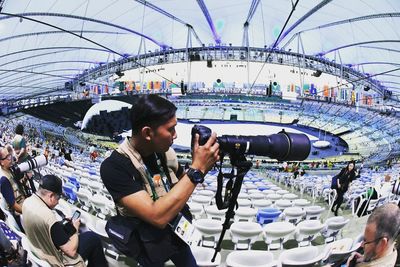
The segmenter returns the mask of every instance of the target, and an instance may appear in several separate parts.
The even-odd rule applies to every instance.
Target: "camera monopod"
[[[221,233],[217,244],[215,250],[213,257],[211,261],[214,262],[217,254],[221,249],[221,245],[226,231],[230,226],[230,220],[234,217],[235,213],[234,209],[237,208],[237,199],[240,192],[243,179],[246,174],[252,166],[252,162],[247,160],[243,155],[236,157],[231,157],[232,169],[230,173],[223,173],[222,170],[223,156],[221,156],[221,160],[218,167],[219,171],[217,181],[216,204],[219,210],[228,208],[225,215],[225,219]],[[224,178],[228,178],[229,179],[225,187],[225,195],[223,200],[222,198],[222,190],[223,186]]]

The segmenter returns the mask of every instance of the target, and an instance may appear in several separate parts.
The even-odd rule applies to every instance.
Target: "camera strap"
[[[234,210],[238,208],[237,199],[240,192],[241,187],[244,177],[251,167],[252,163],[246,160],[244,156],[236,158],[236,159],[232,165],[232,169],[230,173],[226,174],[222,173],[222,161],[220,162],[218,178],[217,185],[216,202],[218,209],[222,209],[227,208],[225,219],[221,233],[213,255],[212,262],[215,260],[217,254],[221,249],[221,245],[226,231],[230,226],[230,220],[234,217],[235,213]],[[223,177],[230,178],[226,185],[226,189],[225,196],[224,200],[222,200]],[[222,155],[220,158],[223,159]]]
[[[231,172],[232,173],[223,173],[222,170],[222,162],[219,168],[219,172],[217,178],[217,189],[215,198],[218,209],[224,209],[228,208],[232,197],[232,191],[234,184],[234,178],[236,177],[234,168]],[[222,198],[222,192],[224,180],[224,178],[228,178],[229,179],[225,187],[225,191],[224,198]]]

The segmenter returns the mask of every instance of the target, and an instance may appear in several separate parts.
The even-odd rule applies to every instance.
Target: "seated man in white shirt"
[[[384,183],[383,183],[381,188],[380,189],[380,196],[383,197],[388,197],[390,195],[392,188],[391,180],[391,176],[388,174],[386,174],[384,179],[385,179]]]

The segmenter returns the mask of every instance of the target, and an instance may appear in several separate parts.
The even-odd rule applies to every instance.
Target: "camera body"
[[[277,134],[267,135],[247,136],[227,135],[223,135],[217,138],[217,142],[219,143],[220,151],[222,155],[226,154],[235,157],[247,155],[266,156],[281,161],[288,160],[292,161],[297,160],[303,160],[307,158],[311,149],[311,144],[309,138],[304,134],[288,133],[283,130]],[[204,145],[211,135],[212,131],[207,127],[200,125],[195,125],[192,129],[191,136],[192,134],[192,149],[194,142],[195,134],[199,134],[199,145]]]
[[[194,125],[191,132],[192,139],[191,146],[193,149],[195,134],[199,134],[199,145],[204,145],[208,140],[212,133],[211,129],[207,127],[200,125]]]

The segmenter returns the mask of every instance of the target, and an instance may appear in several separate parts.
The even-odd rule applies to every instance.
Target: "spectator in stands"
[[[57,162],[60,166],[63,166],[65,164],[65,160],[63,152],[59,152],[59,156]]]
[[[357,216],[360,217],[366,215],[369,204],[371,200],[375,200],[378,199],[379,195],[379,194],[375,187],[371,187],[367,189],[366,192],[355,198],[355,203],[354,205],[357,212]],[[357,206],[362,205],[359,207]]]
[[[0,176],[0,191],[2,195],[3,200],[7,203],[7,208],[13,216],[19,225],[22,231],[23,228],[21,224],[20,215],[22,212],[22,204],[26,197],[27,197],[27,193],[24,187],[24,180],[20,181],[16,179],[10,169],[13,163],[12,159],[12,155],[7,148],[0,148],[0,163],[1,167]]]
[[[65,160],[72,161],[73,161],[72,149],[68,149],[68,152],[67,150],[64,156]]]
[[[132,137],[128,138],[102,163],[100,171],[102,180],[113,198],[120,213],[127,217],[136,217],[141,223],[139,234],[141,240],[148,240],[141,243],[142,250],[137,257],[137,261],[143,266],[164,266],[164,262],[170,259],[178,267],[186,267],[197,266],[189,246],[176,235],[169,223],[175,220],[179,212],[184,213],[188,220],[191,221],[190,212],[184,206],[198,183],[202,183],[205,175],[219,158],[219,146],[216,142],[216,133],[212,134],[208,141],[203,146],[199,146],[199,138],[197,134],[194,141],[192,166],[185,173],[179,164],[175,153],[170,147],[177,136],[175,129],[177,123],[176,114],[176,107],[169,101],[157,95],[145,95],[140,97],[131,109]],[[160,174],[165,175],[167,182],[156,185],[153,180],[159,181]],[[161,162],[160,167],[157,161],[157,156]]]
[[[89,149],[89,154],[90,158],[93,162],[97,160],[96,159],[98,155],[98,153],[95,146],[92,144]]]
[[[384,182],[381,187],[379,191],[381,197],[388,197],[390,195],[393,185],[392,187],[391,180],[391,176],[388,174],[386,174],[384,178]]]
[[[303,170],[300,162],[296,162],[298,163],[294,163],[293,166],[293,175],[296,180],[297,176],[300,176],[298,175],[302,176],[304,175],[304,171]]]
[[[49,148],[47,145],[43,153],[45,157],[49,160],[50,150],[49,152]]]
[[[288,164],[286,161],[282,163],[281,171],[283,172],[287,172],[288,170]]]
[[[332,187],[332,189],[336,189],[337,191],[337,197],[332,207],[332,212],[334,212],[335,216],[338,216],[338,211],[340,207],[343,202],[343,199],[344,195],[347,191],[351,182],[355,179],[355,167],[354,162],[349,162],[346,167],[341,170],[339,174],[332,179],[336,179],[336,186],[333,182]]]
[[[388,203],[376,208],[369,217],[364,232],[364,241],[361,243],[364,251],[364,256],[357,252],[353,253],[347,262],[347,266],[366,267],[371,267],[375,266],[384,267],[391,267],[395,266],[397,257],[397,251],[395,247],[395,241],[399,235],[400,227],[400,211],[399,207],[392,203]]]
[[[57,206],[62,193],[62,183],[61,179],[53,175],[45,175],[42,179],[37,193],[27,198],[22,207],[24,216],[23,224],[28,238],[32,244],[34,253],[40,258],[47,261],[53,266],[85,266],[83,260],[88,260],[88,267],[108,266],[103,250],[102,244],[100,238],[94,233],[90,231],[78,234],[80,223],[79,219],[71,222],[74,228],[74,233],[67,231],[62,222],[57,220],[55,214],[52,210]]]
[[[14,149],[15,153],[16,161],[19,163],[24,162],[29,156],[27,152],[26,145],[26,141],[24,137],[23,138],[24,131],[24,127],[22,124],[18,124],[16,127],[15,131],[15,135],[12,141],[12,145]]]

